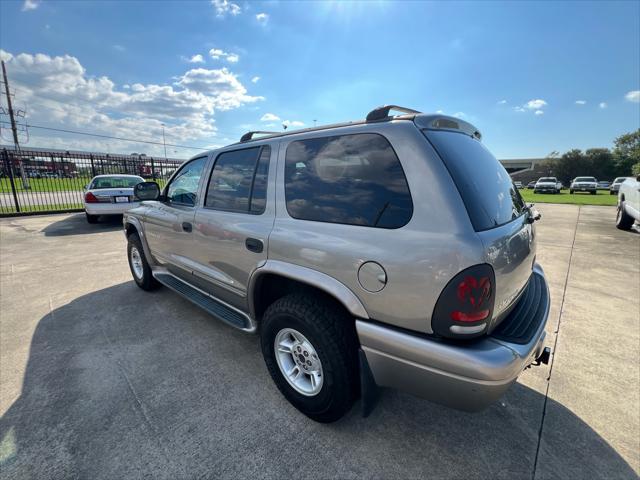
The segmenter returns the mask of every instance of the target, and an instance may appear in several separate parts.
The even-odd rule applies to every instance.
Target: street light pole
[[[164,152],[165,160],[167,160],[167,155],[165,137],[165,131],[164,127],[165,127],[164,123],[162,123],[162,132],[163,140]]]

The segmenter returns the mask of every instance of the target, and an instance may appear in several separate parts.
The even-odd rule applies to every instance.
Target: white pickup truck
[[[634,222],[640,222],[640,174],[635,178],[627,178],[620,186],[618,194],[616,225],[618,229],[628,230],[633,226]]]

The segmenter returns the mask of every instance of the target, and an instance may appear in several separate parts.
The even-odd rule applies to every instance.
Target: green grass
[[[76,178],[29,178],[28,181],[30,188],[25,191],[36,192],[78,191],[83,191],[85,185],[89,184],[92,177],[78,177]],[[9,177],[2,177],[0,180],[0,193],[12,193],[11,186]],[[14,182],[17,192],[24,191],[21,177],[14,177]],[[156,181],[162,189],[166,183],[166,179],[157,179]]]
[[[610,195],[609,190],[599,190],[595,196],[588,193],[578,193],[570,194],[568,190],[562,190],[560,194],[534,194],[533,190],[525,189],[520,189],[520,193],[527,203],[548,203],[565,204],[588,205],[594,205],[615,206],[617,201],[617,195]]]
[[[66,203],[64,204],[38,205],[21,205],[20,209],[21,213],[32,213],[36,212],[44,214],[59,211],[78,209],[84,209],[84,204]],[[0,206],[0,214],[13,214],[18,212],[13,206],[4,206]]]

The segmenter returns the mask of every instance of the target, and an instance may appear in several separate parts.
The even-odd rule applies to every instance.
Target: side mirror
[[[134,195],[137,199],[142,201],[149,200],[158,200],[160,197],[160,189],[159,185],[155,182],[142,182],[135,185],[134,190]]]

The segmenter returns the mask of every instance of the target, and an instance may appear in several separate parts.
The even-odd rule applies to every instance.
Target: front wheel
[[[574,192],[575,191],[570,189],[570,194],[573,194]]]
[[[624,207],[624,202],[619,202],[618,206],[616,218],[616,228],[623,230],[630,230],[634,222],[634,218],[627,214]]]
[[[591,195],[595,195],[598,193],[595,191],[591,191],[591,193],[590,191]]]
[[[141,241],[137,233],[129,234],[127,249],[129,266],[134,280],[138,286],[144,290],[150,291],[158,287],[159,283],[155,279],[152,274],[151,269],[146,259]]]
[[[261,331],[261,344],[265,363],[275,384],[288,401],[300,411],[315,421],[326,423],[338,420],[350,410],[358,393],[358,382],[357,343],[354,320],[336,304],[320,296],[292,294],[279,299],[269,306],[263,317]]]

